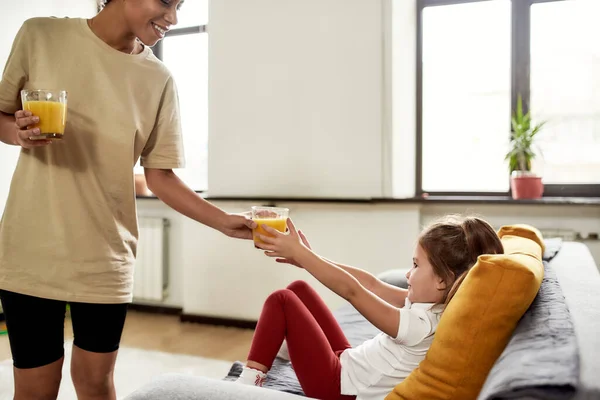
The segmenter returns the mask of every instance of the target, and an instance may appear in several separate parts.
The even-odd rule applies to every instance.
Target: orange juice
[[[263,242],[257,237],[257,234],[261,234],[267,236],[271,236],[262,229],[261,225],[266,225],[275,229],[281,232],[285,232],[287,228],[286,222],[287,218],[269,218],[265,219],[255,218],[253,220],[258,224],[257,228],[253,230],[253,238],[255,243],[259,243]]]
[[[35,127],[40,129],[40,139],[62,139],[64,132],[66,120],[66,104],[53,101],[27,101],[23,103],[23,109],[32,112],[32,114],[39,117],[40,122],[29,128],[33,129]]]

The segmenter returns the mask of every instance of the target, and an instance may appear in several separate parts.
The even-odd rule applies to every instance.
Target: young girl
[[[480,254],[503,254],[503,247],[494,229],[485,221],[473,217],[461,218],[449,216],[431,225],[420,234],[413,258],[413,267],[406,275],[408,282],[407,290],[384,283],[368,272],[329,261],[312,252],[308,242],[302,232],[298,232],[289,219],[287,235],[264,226],[270,236],[260,236],[264,243],[258,245],[270,257],[303,268],[331,290],[348,301],[382,333],[352,349],[331,312],[315,291],[306,282],[298,281],[270,295],[265,302],[255,333],[246,365],[237,382],[261,386],[285,338],[292,364],[306,396],[321,399],[382,399],[423,360],[430,345],[442,312]]]

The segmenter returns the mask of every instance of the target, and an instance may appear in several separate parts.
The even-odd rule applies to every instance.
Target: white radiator
[[[169,224],[167,219],[156,217],[138,217],[139,231],[139,238],[137,250],[137,258],[134,272],[133,295],[134,301],[161,301],[166,297],[168,284],[169,274],[168,262],[169,258],[168,249],[168,230]]]

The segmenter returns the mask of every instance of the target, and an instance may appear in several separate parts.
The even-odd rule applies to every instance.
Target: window
[[[422,135],[423,157],[422,182],[424,191],[495,192],[508,190],[506,167],[503,160],[509,139],[510,121],[507,117],[510,112],[510,22],[511,3],[507,0],[497,0],[484,2],[424,8],[422,16],[423,23],[422,72]]]
[[[595,22],[600,14],[600,3],[596,0],[579,0],[534,4],[531,8],[531,99],[530,104],[533,115],[548,121],[543,134],[540,138],[540,149],[543,155],[534,166],[541,172],[546,183],[559,184],[592,184],[600,182],[600,45],[598,41],[600,37],[600,26]]]
[[[207,187],[208,110],[208,35],[206,31],[206,25],[208,18],[208,0],[191,0],[184,3],[178,15],[178,23],[153,49],[158,58],[162,60],[173,75],[178,89],[186,163],[186,167],[175,171],[178,176],[191,188],[196,191],[205,191]]]
[[[533,165],[534,170],[542,175],[545,186],[545,196],[600,196],[600,59],[600,47],[596,38],[600,37],[600,29],[593,18],[600,14],[600,1],[589,0],[418,0],[417,89],[417,193],[474,195],[479,194],[507,195],[509,190],[508,166],[504,160],[510,136],[510,117],[519,93],[523,98],[526,110],[530,105],[534,119],[548,121],[537,142],[542,153]]]

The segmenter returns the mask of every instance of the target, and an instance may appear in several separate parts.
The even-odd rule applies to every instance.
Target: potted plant
[[[542,197],[544,188],[541,177],[531,171],[531,161],[535,158],[536,154],[533,148],[535,138],[545,123],[541,122],[532,127],[530,111],[524,114],[521,95],[519,95],[517,102],[517,107],[512,117],[512,135],[508,152],[505,158],[509,163],[512,195],[513,199],[538,199]]]

